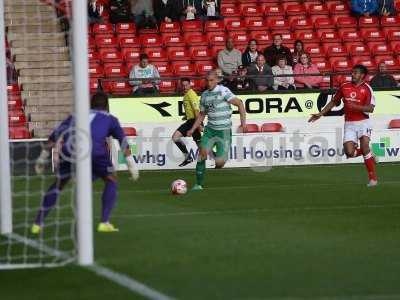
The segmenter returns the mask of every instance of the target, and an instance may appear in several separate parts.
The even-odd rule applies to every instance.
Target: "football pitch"
[[[400,164],[381,164],[377,167],[380,185],[368,190],[364,165],[354,165],[291,167],[276,167],[268,172],[257,172],[247,169],[207,170],[205,188],[202,192],[189,192],[183,196],[171,196],[169,184],[176,179],[184,179],[192,186],[194,179],[194,171],[143,171],[137,184],[130,181],[126,173],[119,173],[119,198],[112,220],[121,232],[110,234],[95,234],[95,254],[97,264],[130,277],[173,299],[218,299],[335,300],[339,299],[364,300],[400,299]],[[84,268],[70,265],[62,268],[0,271],[0,300],[82,300],[86,299],[107,300],[147,299]],[[102,182],[95,183],[95,221],[99,218]]]

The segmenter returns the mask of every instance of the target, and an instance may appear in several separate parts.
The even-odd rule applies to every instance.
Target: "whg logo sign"
[[[399,154],[400,148],[398,147],[392,147],[391,143],[391,139],[388,137],[381,137],[378,143],[372,143],[372,150],[375,155],[375,156],[382,157],[397,157]]]

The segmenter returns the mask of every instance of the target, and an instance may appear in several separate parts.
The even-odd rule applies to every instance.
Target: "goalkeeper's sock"
[[[179,148],[181,152],[187,156],[188,152],[186,145],[179,139],[180,140],[178,140],[174,142],[178,148]]]
[[[102,214],[101,223],[105,223],[109,222],[111,212],[115,204],[117,197],[117,184],[116,182],[111,180],[107,180],[105,184],[105,185],[102,196]]]
[[[205,172],[206,168],[206,160],[199,160],[196,165],[196,181],[197,185],[198,185],[202,186],[204,181]]]
[[[57,183],[54,183],[54,184],[50,186],[43,199],[42,205],[39,211],[35,221],[35,224],[40,225],[44,223],[44,220],[52,208],[53,208],[57,201],[60,191],[61,190],[57,187]]]

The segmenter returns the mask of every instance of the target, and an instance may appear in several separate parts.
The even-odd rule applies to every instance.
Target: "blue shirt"
[[[95,110],[91,110],[89,115],[92,147],[92,158],[107,157],[109,156],[109,150],[107,144],[107,138],[110,137],[116,138],[123,147],[128,147],[128,144],[123,144],[126,137],[117,118],[105,111]],[[55,143],[60,139],[63,139],[62,154],[68,157],[73,156],[74,150],[74,140],[75,134],[73,130],[74,126],[74,118],[70,116],[62,122],[52,133],[49,138],[49,140]]]

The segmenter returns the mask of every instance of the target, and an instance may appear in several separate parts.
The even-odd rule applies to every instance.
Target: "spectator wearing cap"
[[[272,88],[273,84],[272,70],[271,70],[270,66],[266,64],[264,55],[260,54],[257,58],[255,63],[248,67],[248,73],[249,77],[253,79],[256,90],[262,92]]]
[[[293,64],[293,60],[292,55],[290,49],[282,45],[282,40],[283,42],[282,35],[280,34],[275,34],[273,37],[273,44],[264,50],[264,54],[266,61],[269,66],[273,66],[277,65],[277,57],[281,56],[285,56],[288,65],[292,66]]]
[[[147,54],[140,54],[140,64],[134,65],[129,75],[130,80],[129,82],[133,87],[133,93],[136,95],[150,95],[157,94],[159,90],[160,77],[159,73],[157,69],[154,65],[149,64],[149,60]]]
[[[248,72],[246,67],[242,65],[240,66],[239,66],[237,71],[238,75],[234,78],[228,87],[229,88],[233,91],[240,92],[249,91],[253,91],[255,87],[254,82],[252,79],[248,78],[247,73]]]
[[[296,88],[307,88],[311,89],[314,88],[318,88],[320,83],[322,82],[322,76],[307,76],[307,74],[318,74],[320,73],[316,65],[312,64],[310,57],[307,53],[300,54],[299,62],[294,66],[293,73],[296,75],[304,75],[302,76],[296,76],[294,77]]]
[[[383,62],[379,64],[378,68],[379,70],[377,74],[371,79],[370,83],[371,87],[378,88],[394,88],[399,86],[399,84],[398,84],[393,76],[387,73],[387,69],[386,64]]]
[[[241,57],[242,55],[240,51],[234,48],[234,43],[232,38],[228,38],[226,42],[226,48],[222,50],[218,53],[218,64],[219,68],[223,71],[224,75],[232,75],[233,72],[236,71],[239,66],[242,65],[242,61]]]
[[[378,5],[378,0],[351,0],[351,7],[352,13],[356,16],[360,17],[363,16],[368,17],[377,14],[379,6]]]
[[[251,39],[249,42],[247,47],[245,51],[242,55],[242,65],[246,67],[247,67],[256,62],[257,57],[262,53],[258,51],[257,46],[257,42],[255,39]]]
[[[278,60],[277,65],[273,66],[272,68],[272,72],[274,76],[274,82],[273,86],[274,90],[291,90],[295,89],[294,78],[293,76],[281,76],[284,75],[293,75],[293,70],[291,66],[287,65],[287,61],[285,56],[281,56],[276,59]]]

